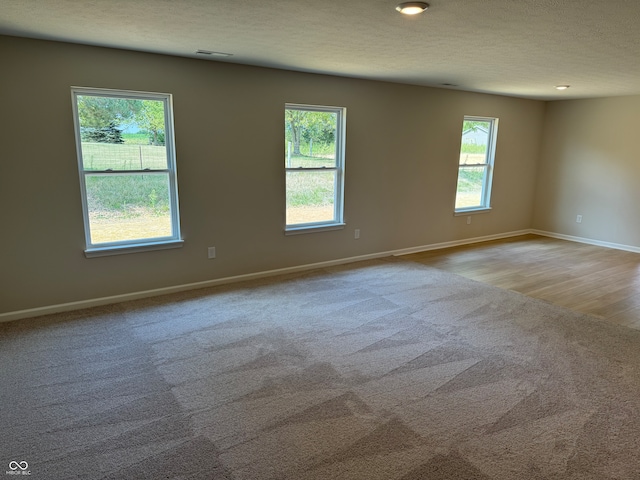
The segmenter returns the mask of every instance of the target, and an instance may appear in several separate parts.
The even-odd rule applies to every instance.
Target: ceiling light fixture
[[[422,2],[405,2],[397,5],[396,10],[401,13],[405,15],[414,15],[422,13],[429,8],[429,4]]]
[[[558,90],[565,90],[569,88],[571,86],[569,85],[558,85],[554,87]]]

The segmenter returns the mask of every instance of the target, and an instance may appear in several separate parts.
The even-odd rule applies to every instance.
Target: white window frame
[[[308,233],[320,231],[343,229],[345,225],[344,220],[344,175],[345,153],[346,127],[346,108],[342,107],[326,106],[286,103],[285,110],[298,110],[316,112],[327,112],[336,114],[336,127],[335,166],[315,168],[307,167],[300,167],[290,168],[285,165],[285,186],[287,172],[321,171],[325,172],[330,171],[335,171],[334,198],[334,219],[327,221],[290,224],[285,224],[285,234],[289,235],[293,234]]]
[[[86,257],[95,257],[183,247],[180,231],[174,131],[173,119],[172,94],[123,90],[81,87],[71,86],[73,114],[80,181],[86,247],[84,252]],[[78,110],[78,96],[91,96],[145,100],[162,101],[164,105],[165,125],[165,143],[167,158],[167,168],[163,169],[125,170],[85,170],[83,158]],[[87,175],[119,175],[152,174],[155,173],[168,173],[170,211],[172,231],[170,236],[117,241],[105,243],[92,244],[87,196],[86,179]]]
[[[491,195],[497,137],[498,125],[499,118],[494,117],[464,116],[463,123],[467,121],[489,122],[489,131],[487,135],[488,140],[487,149],[484,162],[475,164],[460,164],[458,155],[458,177],[462,168],[471,168],[484,167],[484,171],[481,195],[481,204],[473,206],[459,208],[455,208],[454,202],[454,214],[461,215],[477,212],[483,212],[491,210]],[[456,201],[458,194],[456,181]],[[461,137],[461,148],[464,140]]]

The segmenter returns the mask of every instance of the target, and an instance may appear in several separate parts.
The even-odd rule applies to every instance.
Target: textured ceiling
[[[194,53],[198,49],[232,53],[231,57],[214,59],[220,61],[431,86],[454,84],[456,89],[539,99],[557,99],[640,94],[640,0],[431,0],[429,10],[422,15],[407,17],[395,12],[395,0],[27,0],[0,0],[0,33],[4,34],[202,58]],[[552,87],[559,84],[571,84],[568,90],[559,92]]]

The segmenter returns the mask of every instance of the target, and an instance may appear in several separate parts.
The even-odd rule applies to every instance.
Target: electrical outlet
[[[359,239],[360,237],[360,229],[355,229],[354,232],[354,237],[355,239]]]
[[[208,257],[209,259],[213,259],[216,258],[216,247],[208,247]]]
[[[582,223],[582,215],[577,215],[576,219],[576,223]]]
[[[471,220],[472,218],[471,216],[467,216],[467,220],[466,222],[468,225],[471,224]]]

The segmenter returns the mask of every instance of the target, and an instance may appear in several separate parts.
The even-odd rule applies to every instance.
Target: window
[[[178,206],[171,95],[162,94],[73,87],[72,91],[73,107],[86,239],[86,256],[95,256],[181,246],[179,227]]]
[[[321,229],[340,228],[343,224],[344,141],[345,137],[345,108],[286,104],[285,109],[285,160],[286,182],[286,231],[292,233]]]
[[[490,209],[490,199],[498,120],[497,118],[475,117],[465,116],[463,123],[455,206],[455,212],[465,212]]]

